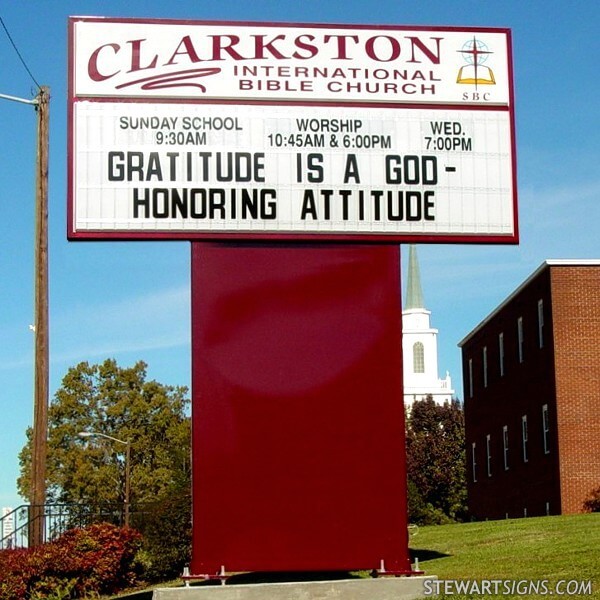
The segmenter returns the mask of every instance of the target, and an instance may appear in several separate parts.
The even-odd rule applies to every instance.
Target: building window
[[[505,373],[504,368],[504,334],[500,333],[498,337],[499,353],[499,368],[500,376],[503,377]]]
[[[548,405],[546,404],[542,406],[542,415],[543,433],[543,437],[544,453],[547,454],[550,452],[549,441],[549,420]]]
[[[504,469],[507,470],[509,469],[508,456],[508,426],[505,425],[503,428],[503,447],[504,465]]]
[[[543,332],[544,324],[544,318],[543,301],[541,298],[538,302],[538,340],[540,349],[544,347],[544,336]]]
[[[492,477],[491,466],[491,436],[489,433],[486,437],[486,449],[487,469],[487,473],[488,477]]]
[[[413,373],[425,373],[424,362],[424,347],[422,342],[416,342],[413,346]]]
[[[528,442],[528,432],[527,415],[522,415],[522,453],[524,462],[528,462],[528,450],[527,446]]]
[[[468,365],[469,377],[469,397],[472,398],[473,396],[473,363],[472,359],[469,359]]]
[[[519,363],[524,363],[524,356],[523,347],[524,343],[523,326],[523,318],[519,316],[517,324],[518,344],[518,351]]]
[[[473,482],[477,482],[477,473],[476,452],[476,443],[474,442],[473,441],[471,450],[472,468],[472,478]]]
[[[483,346],[483,353],[482,357],[483,361],[483,383],[485,388],[489,387],[488,386],[488,371],[487,350],[487,346]]]

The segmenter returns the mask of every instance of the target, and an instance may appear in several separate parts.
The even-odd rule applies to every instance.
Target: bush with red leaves
[[[141,542],[141,535],[133,529],[116,527],[106,523],[98,523],[84,529],[71,529],[54,541],[32,549],[0,550],[0,600],[15,600],[35,598],[80,598],[92,594],[111,594],[135,585],[138,580],[135,557]]]

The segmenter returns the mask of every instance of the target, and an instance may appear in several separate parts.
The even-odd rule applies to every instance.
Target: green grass
[[[533,518],[422,527],[410,540],[411,556],[419,558],[419,567],[428,575],[435,575],[441,580],[466,580],[480,582],[487,580],[501,580],[537,582],[547,579],[549,590],[553,590],[555,584],[562,580],[592,581],[593,594],[584,597],[600,599],[600,512],[591,514]],[[462,600],[468,598],[484,598],[488,600],[509,597],[505,595],[475,595],[467,596],[454,593],[444,597],[450,600]],[[151,591],[147,590],[133,595],[120,597],[135,600],[146,600],[151,598]],[[518,595],[521,599],[555,597],[567,599],[575,596],[542,595]],[[168,585],[182,585],[179,580]]]
[[[435,575],[441,580],[549,580],[551,588],[561,580],[592,581],[592,598],[600,598],[600,512],[592,514],[546,517],[422,527],[410,542],[411,554],[419,559],[419,567],[429,575]],[[520,598],[548,598],[548,595],[524,595]],[[454,594],[447,597],[455,599],[480,596],[461,596]],[[484,596],[488,598],[507,596]]]

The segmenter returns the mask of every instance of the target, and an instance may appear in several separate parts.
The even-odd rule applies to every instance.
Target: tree
[[[83,362],[69,369],[49,408],[49,428],[47,469],[48,501],[60,503],[122,503],[124,499],[125,459],[123,445],[100,437],[81,439],[77,434],[82,431],[101,433],[131,443],[130,465],[131,503],[156,501],[166,496],[176,482],[189,478],[190,466],[190,420],[186,413],[189,405],[186,388],[169,386],[146,380],[146,364],[140,361],[130,368],[119,367],[115,360],[110,359],[100,364],[93,365]],[[27,498],[30,483],[31,461],[31,431],[28,431],[28,441],[20,454],[21,473],[18,482],[19,493]]]
[[[466,492],[464,414],[460,403],[456,400],[439,405],[429,398],[414,402],[411,410],[407,417],[406,442],[407,454],[407,476],[413,496],[411,504],[419,507],[420,518],[424,519],[423,507],[429,507],[427,512],[434,520],[443,521],[443,515],[455,520],[463,518],[466,514]]]

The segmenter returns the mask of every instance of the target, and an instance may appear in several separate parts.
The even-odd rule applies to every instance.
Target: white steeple
[[[452,388],[450,375],[446,373],[445,379],[439,379],[438,374],[438,359],[437,336],[438,330],[431,327],[430,322],[430,311],[425,310],[416,248],[413,243],[409,248],[409,258],[405,305],[402,314],[403,336],[403,353],[404,403],[410,405],[415,399],[424,399],[430,394],[436,403],[442,404],[452,399],[454,392]]]

